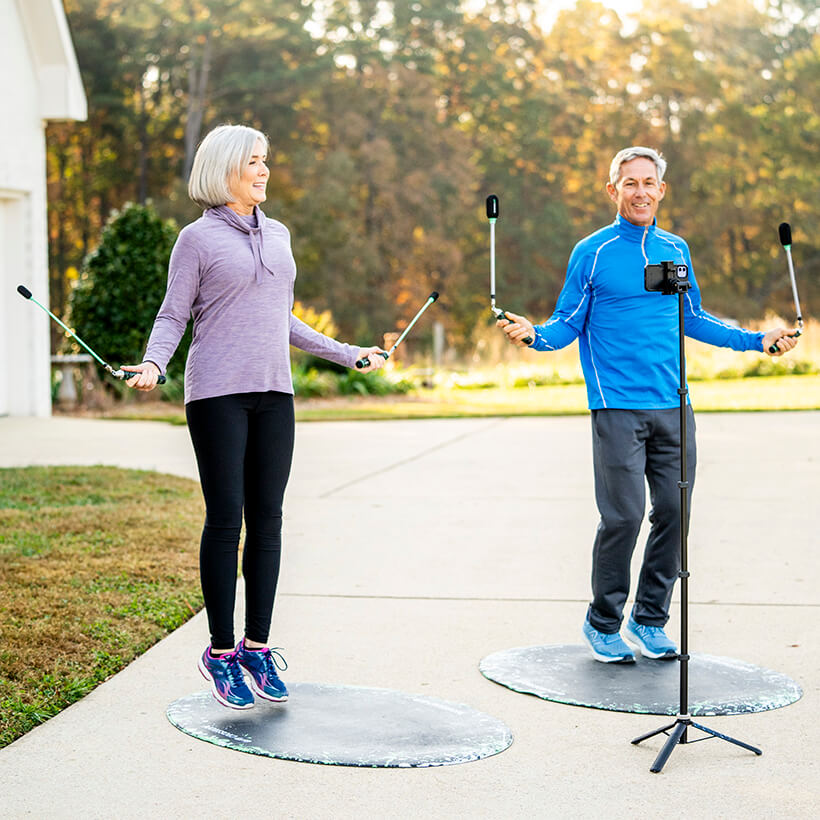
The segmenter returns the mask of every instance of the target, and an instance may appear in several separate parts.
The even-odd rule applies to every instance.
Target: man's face
[[[651,225],[655,218],[659,204],[665,194],[666,184],[658,181],[656,167],[653,161],[645,157],[639,157],[622,164],[620,168],[620,176],[616,185],[607,184],[607,193],[617,206],[618,212],[623,218],[636,225],[643,226]]]

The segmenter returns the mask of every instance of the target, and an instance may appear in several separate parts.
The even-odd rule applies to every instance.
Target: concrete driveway
[[[782,672],[800,682],[805,696],[790,707],[760,714],[703,719],[704,724],[763,748],[762,758],[719,741],[678,747],[659,776],[648,771],[662,741],[632,747],[629,740],[666,722],[663,718],[570,707],[515,693],[483,679],[477,668],[481,657],[506,647],[578,642],[587,601],[590,552],[595,525],[588,418],[484,419],[300,424],[286,507],[284,564],[271,641],[286,648],[290,680],[386,687],[463,702],[503,720],[514,732],[514,745],[500,755],[458,766],[408,770],[337,768],[254,757],[198,741],[174,729],[164,716],[169,702],[204,687],[195,663],[208,637],[202,613],[81,701],[0,752],[0,817],[228,817],[257,814],[286,818],[814,817],[820,807],[817,702],[820,684],[819,567],[820,413],[701,414],[698,418],[699,466],[690,543],[690,651],[732,657]],[[2,418],[0,422],[0,465],[104,463],[196,476],[187,430],[156,423]],[[672,636],[679,629],[677,602],[673,604]]]

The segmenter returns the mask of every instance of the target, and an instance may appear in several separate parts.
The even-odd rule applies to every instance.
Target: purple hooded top
[[[242,217],[226,206],[207,209],[199,219],[182,229],[171,253],[167,291],[151,331],[144,359],[155,363],[164,373],[189,321],[193,317],[193,336],[185,369],[185,402],[237,393],[275,391],[293,394],[288,345],[351,368],[359,356],[359,347],[343,344],[314,330],[292,314],[296,265],[291,251],[289,231],[282,223],[265,217],[258,205],[253,215]]]

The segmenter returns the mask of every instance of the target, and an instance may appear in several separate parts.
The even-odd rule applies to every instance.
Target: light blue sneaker
[[[627,638],[638,647],[643,656],[652,659],[674,659],[678,657],[678,649],[676,645],[666,634],[662,627],[649,626],[637,623],[631,614],[624,629]]]
[[[582,629],[583,635],[591,649],[595,660],[605,663],[635,663],[635,657],[632,651],[622,639],[619,633],[604,633],[595,629],[586,617]]]

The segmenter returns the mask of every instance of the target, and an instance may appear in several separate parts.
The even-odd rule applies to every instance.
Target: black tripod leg
[[[763,754],[762,750],[728,736],[715,731],[707,727],[692,722],[691,725],[703,732],[715,737],[739,746],[752,752],[759,756]]]
[[[650,772],[655,773],[659,773],[671,754],[674,748],[680,741],[681,737],[687,729],[687,723],[683,722],[678,722],[664,745],[658,755],[654,763],[650,768]]]
[[[637,745],[643,741],[662,733],[665,733],[677,725],[677,721],[668,725],[643,735],[632,740],[631,742],[633,745]]]

